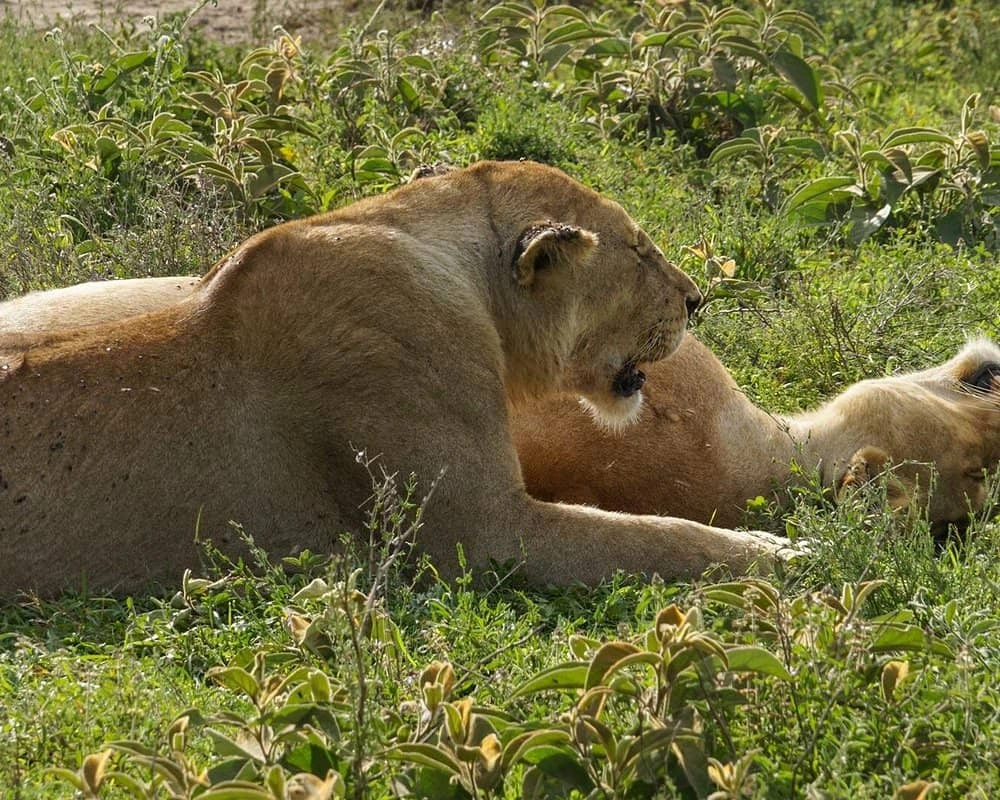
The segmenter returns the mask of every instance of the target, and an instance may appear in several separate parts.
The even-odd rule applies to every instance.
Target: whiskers
[[[958,379],[952,379],[951,388],[955,393],[962,395],[965,401],[973,405],[977,410],[1000,413],[1000,378],[994,378],[990,389],[984,389],[964,382]]]
[[[643,341],[636,353],[629,360],[633,365],[644,361],[656,361],[667,355],[664,351],[666,343],[664,332],[667,324],[666,320],[661,318],[654,323],[644,332]]]

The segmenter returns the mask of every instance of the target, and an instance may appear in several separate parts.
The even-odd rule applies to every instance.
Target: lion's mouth
[[[620,397],[627,398],[632,396],[641,390],[646,380],[646,374],[637,368],[635,362],[628,361],[619,369],[614,378],[612,384],[612,389],[615,395]]]

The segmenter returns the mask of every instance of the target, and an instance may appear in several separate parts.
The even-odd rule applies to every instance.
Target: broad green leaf
[[[852,608],[861,608],[867,598],[880,588],[887,584],[887,580],[877,579],[876,580],[866,581],[857,585],[855,594],[853,600]]]
[[[947,155],[944,149],[939,147],[934,147],[922,153],[916,160],[916,164],[921,167],[940,168],[947,162]]]
[[[860,205],[852,209],[850,213],[851,225],[849,236],[852,243],[859,244],[868,239],[882,227],[890,216],[892,208],[891,204],[887,203],[878,208],[866,205]]]
[[[268,719],[273,726],[278,727],[286,725],[300,726],[312,717],[318,707],[312,703],[288,703],[276,711],[269,715]]]
[[[151,757],[155,755],[156,751],[143,743],[125,740],[110,742],[108,746],[116,750],[129,754],[130,756]]]
[[[870,149],[862,152],[861,159],[864,164],[875,165],[880,168],[887,168],[891,169],[896,166],[889,160],[884,153],[879,150]]]
[[[572,634],[569,638],[569,646],[570,650],[575,657],[582,659],[598,649],[601,645],[601,641],[595,638],[586,636],[579,634]]]
[[[507,2],[494,5],[480,16],[480,21],[485,22],[497,20],[514,19],[521,19],[531,21],[535,20],[535,13],[534,9],[525,4],[513,2]]]
[[[608,37],[593,44],[585,51],[584,56],[591,56],[602,57],[611,56],[627,56],[630,52],[630,46],[628,40],[618,37]]]
[[[743,9],[736,7],[729,7],[715,14],[714,21],[715,25],[720,26],[725,25],[738,27],[741,26],[751,26],[756,27],[757,23],[753,16]]]
[[[124,788],[134,797],[138,800],[147,800],[152,793],[149,787],[141,781],[127,774],[117,771],[109,771],[106,775],[106,779],[109,784],[113,783],[116,788]]]
[[[155,63],[157,55],[154,51],[138,51],[122,55],[112,63],[120,72],[125,73],[136,69],[143,66]]]
[[[112,86],[116,82],[120,75],[119,71],[112,65],[108,65],[103,71],[94,81],[90,88],[93,93],[102,93]]]
[[[704,749],[704,745],[700,738],[685,736],[678,736],[671,746],[674,754],[677,758],[688,782],[698,797],[708,797],[715,788],[708,777],[708,764]]]
[[[788,9],[778,11],[770,16],[770,25],[777,26],[797,27],[809,33],[818,40],[822,40],[825,38],[822,30],[817,24],[814,18],[807,13],[795,10]]]
[[[181,767],[172,760],[157,756],[147,758],[137,757],[134,760],[147,766],[153,771],[162,777],[169,783],[176,787],[180,787],[184,785],[185,780],[185,774]]]
[[[359,171],[383,173],[395,175],[398,171],[395,163],[389,159],[383,158],[369,158],[359,163],[357,167]]]
[[[700,592],[705,599],[721,603],[728,606],[741,610],[747,610],[748,602],[744,600],[743,595],[725,589],[720,587],[710,587]]]
[[[405,786],[405,790],[394,796],[411,797],[417,800],[469,800],[469,794],[459,781],[453,780],[451,775],[439,769],[424,767],[418,767],[395,779],[401,786]]]
[[[385,757],[395,760],[405,761],[445,771],[457,776],[461,771],[461,766],[459,762],[452,754],[441,748],[434,745],[421,743],[401,743],[385,751]]]
[[[638,34],[637,46],[640,48],[647,48],[662,45],[668,40],[670,33],[665,31],[661,31],[648,35]]]
[[[706,651],[692,645],[688,645],[674,654],[667,667],[667,674],[668,680],[673,681],[685,670],[695,663],[705,663],[713,656],[720,656],[717,651]],[[724,668],[723,658],[719,657],[719,663]]]
[[[671,727],[646,730],[636,735],[626,750],[621,760],[623,766],[630,763],[637,758],[648,758],[656,751],[670,746],[676,738],[677,732],[677,724]]]
[[[982,170],[988,170],[991,162],[991,157],[989,140],[985,132],[976,130],[968,133],[965,138],[967,144],[971,147],[974,152]]]
[[[823,96],[822,87],[817,74],[811,65],[789,50],[782,48],[772,55],[770,60],[773,68],[793,86],[802,95],[813,110],[818,110],[822,103]]]
[[[927,638],[922,629],[914,625],[891,625],[879,629],[875,633],[871,646],[873,652],[911,651],[915,652],[925,650],[927,643]]]
[[[568,17],[591,24],[589,19],[583,11],[571,5],[565,4],[558,4],[560,5],[550,6],[545,9],[544,14],[545,18],[560,16]]]
[[[206,727],[204,731],[213,744],[214,752],[218,755],[225,757],[238,757],[259,762],[263,762],[262,756],[259,752],[255,753],[251,752],[238,743],[228,735],[210,727]]]
[[[709,163],[713,164],[726,159],[747,155],[751,155],[756,163],[761,162],[762,152],[760,143],[748,137],[738,137],[724,142],[717,146],[709,156]]]
[[[317,702],[328,702],[332,699],[333,693],[331,683],[328,676],[323,672],[319,670],[311,670],[309,674],[309,685],[312,697]]]
[[[391,143],[393,148],[399,148],[405,143],[411,140],[419,142],[427,139],[427,134],[418,128],[413,126],[409,126],[401,129],[392,136]]]
[[[585,769],[574,756],[564,749],[552,749],[546,756],[534,762],[535,767],[547,776],[555,779],[567,787],[575,789],[588,796],[593,784]]]
[[[545,47],[540,54],[542,60],[548,70],[552,70],[573,50],[572,44],[564,43]]]
[[[260,161],[266,165],[271,165],[274,161],[274,153],[272,148],[268,141],[258,136],[244,136],[239,140],[241,145],[245,148],[256,152],[260,157]],[[207,581],[204,586],[209,585]]]
[[[526,759],[529,754],[537,748],[566,744],[570,741],[569,735],[566,731],[551,729],[545,729],[523,733],[515,737],[504,748],[502,766],[505,771],[522,759]]]
[[[682,40],[686,37],[697,34],[704,30],[703,24],[698,22],[686,22],[677,25],[670,30],[654,33],[641,39],[638,46],[644,48],[659,46],[681,46]]]
[[[308,599],[315,599],[321,597],[330,591],[330,588],[326,581],[320,578],[315,578],[307,585],[298,591],[292,598],[292,602],[299,603],[303,600]]]
[[[737,646],[726,650],[729,663],[728,667],[729,671],[744,672],[750,672],[777,677],[783,680],[791,680],[792,676],[786,667],[774,654],[763,648],[752,646]]]
[[[592,741],[600,746],[609,760],[615,762],[618,756],[617,739],[615,732],[609,725],[596,717],[580,717],[579,722],[583,727]]]
[[[935,143],[953,145],[953,138],[936,129],[924,127],[907,127],[891,131],[882,142],[880,149],[884,151],[890,148],[897,147],[908,144]]]
[[[823,160],[828,155],[822,143],[817,140],[810,137],[792,137],[782,141],[780,145],[776,148],[776,152],[802,156],[809,156],[818,160]]]
[[[420,95],[418,91],[408,79],[402,75],[397,76],[396,87],[399,94],[407,108],[411,112],[418,110],[420,106]]]
[[[259,685],[254,677],[241,667],[231,666],[227,667],[214,667],[208,670],[206,676],[228,689],[241,692],[252,699],[256,699],[260,691]]]
[[[209,781],[213,784],[217,784],[229,781],[245,779],[257,770],[258,762],[252,761],[239,757],[232,757],[215,761],[208,769],[206,774]]]
[[[51,767],[44,770],[43,774],[47,777],[51,777],[60,780],[65,781],[69,783],[82,793],[87,793],[88,789],[87,785],[82,776],[77,772],[58,767]]]
[[[220,180],[225,184],[232,185],[239,185],[240,181],[236,174],[231,170],[214,160],[207,160],[205,161],[199,161],[181,170],[179,174],[183,177],[199,176],[202,175]]]
[[[251,783],[242,781],[233,781],[220,784],[198,795],[201,800],[273,800],[273,796],[270,792]]]
[[[403,56],[399,59],[401,63],[421,69],[427,72],[434,72],[435,68],[433,62],[426,57],[418,54],[411,54]]]
[[[593,37],[593,29],[588,23],[577,20],[572,20],[561,25],[550,31],[543,39],[543,44],[550,45],[578,41],[582,39]]]
[[[588,689],[603,684],[606,676],[615,664],[625,657],[642,652],[636,645],[626,642],[616,641],[607,643],[601,646],[592,658],[587,671],[584,688]]]
[[[267,772],[265,782],[273,797],[282,798],[286,797],[286,791],[287,787],[284,770],[281,766],[274,765]]]
[[[908,155],[905,150],[893,147],[893,148],[883,148],[883,154],[895,170],[902,174],[905,179],[905,185],[912,183],[913,175],[913,169]],[[898,174],[893,176],[898,181]]]
[[[297,174],[295,170],[280,164],[269,164],[260,169],[247,186],[247,193],[249,197],[254,198],[262,197],[281,182]]]
[[[810,201],[816,200],[840,190],[855,184],[855,178],[848,176],[833,176],[807,182],[798,188],[785,202],[785,211],[792,211]]]
[[[552,689],[569,690],[582,689],[585,685],[589,664],[585,662],[569,662],[544,670],[526,681],[513,692],[512,697],[518,697],[533,693]]]
[[[735,35],[728,35],[721,37],[720,42],[722,44],[735,55],[743,56],[752,59],[761,64],[766,64],[768,60],[766,54],[760,47],[751,40],[743,36]]]
[[[337,766],[329,749],[313,742],[308,742],[289,751],[282,760],[282,764],[288,768],[321,776],[331,770],[336,770]]]
[[[654,670],[662,664],[662,657],[656,652],[642,651],[625,656],[613,664],[607,671],[605,675],[605,681],[618,672],[637,664],[653,667]],[[612,688],[619,688],[617,684],[613,684]]]

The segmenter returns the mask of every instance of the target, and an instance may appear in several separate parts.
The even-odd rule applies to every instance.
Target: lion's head
[[[499,201],[508,203],[505,216],[518,227],[498,233],[512,243],[510,255],[511,314],[503,315],[517,327],[501,330],[509,353],[508,385],[513,395],[535,395],[554,389],[579,394],[599,421],[615,427],[634,421],[641,406],[644,375],[640,365],[665,358],[680,344],[688,318],[702,297],[691,279],[668,260],[621,206],[553,169],[525,163],[520,192],[505,191]]]
[[[963,521],[987,501],[987,477],[1000,463],[1000,349],[987,339],[971,340],[954,358],[936,367],[914,373],[860,382],[822,409],[824,415],[849,417],[859,429],[854,441],[864,441],[866,446],[852,456],[846,473],[838,482],[842,489],[889,468],[888,482],[891,503],[896,506],[927,505],[929,518],[940,524]]]

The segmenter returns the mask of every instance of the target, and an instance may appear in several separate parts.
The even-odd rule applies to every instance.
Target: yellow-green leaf
[[[777,677],[783,680],[792,680],[792,675],[781,661],[772,653],[760,647],[754,646],[738,646],[726,650],[729,663],[728,667],[730,671],[745,672],[750,672]]]

